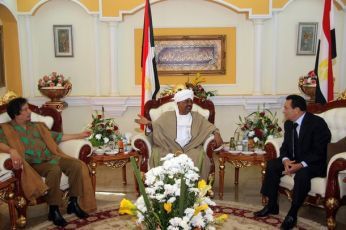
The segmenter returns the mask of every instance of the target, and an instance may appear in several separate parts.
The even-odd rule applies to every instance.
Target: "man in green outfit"
[[[28,166],[33,168],[40,176],[45,177],[45,184],[39,192],[28,192],[30,186],[34,187],[34,180],[33,176],[35,173],[28,177],[30,181],[25,187],[22,185],[25,194],[27,198],[31,196],[36,198],[34,194],[41,195],[46,194],[46,199],[49,206],[49,220],[52,220],[55,225],[61,226],[65,226],[67,223],[61,215],[59,210],[62,200],[62,195],[60,189],[60,181],[62,172],[68,177],[69,183],[69,191],[70,197],[67,210],[68,213],[73,213],[80,218],[85,218],[89,215],[81,209],[76,199],[83,194],[82,166],[82,162],[76,159],[57,154],[55,153],[60,151],[55,145],[63,141],[88,137],[91,133],[85,132],[77,134],[64,134],[51,131],[43,124],[39,122],[31,122],[31,112],[26,98],[15,98],[7,105],[7,112],[12,120],[7,123],[1,124],[0,131],[0,152],[4,152],[10,154],[14,169],[18,169],[23,168],[22,175],[28,172]],[[38,188],[32,188],[32,191],[37,191]]]

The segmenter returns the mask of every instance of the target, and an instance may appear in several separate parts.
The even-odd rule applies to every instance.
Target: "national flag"
[[[142,51],[141,63],[142,71],[142,86],[141,109],[141,115],[144,115],[144,106],[147,101],[152,99],[156,99],[156,95],[160,88],[156,65],[155,54],[155,49],[153,29],[152,22],[151,12],[149,0],[146,0],[144,14],[144,23],[143,32]]]
[[[334,88],[333,65],[333,59],[337,57],[336,50],[335,32],[334,23],[334,12],[333,0],[325,0],[323,16],[319,42],[318,47],[315,65],[315,72],[318,77],[317,79],[316,96],[315,102],[324,104],[325,103],[333,100],[334,95]]]

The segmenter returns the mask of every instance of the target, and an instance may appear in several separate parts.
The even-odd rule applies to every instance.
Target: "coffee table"
[[[228,162],[235,167],[235,181],[234,183],[237,187],[239,180],[239,169],[245,167],[254,166],[252,165],[257,165],[261,167],[262,180],[263,182],[264,176],[266,171],[267,161],[274,158],[272,156],[266,153],[262,154],[255,154],[257,153],[249,154],[247,151],[247,154],[243,154],[246,152],[240,152],[236,154],[231,153],[227,151],[221,150],[221,151],[218,156],[219,160],[219,198],[223,200],[224,186],[225,161],[226,162]],[[262,197],[262,203],[265,202],[264,197]]]
[[[137,163],[139,159],[139,154],[135,151],[131,151],[128,153],[121,152],[114,155],[108,155],[104,154],[102,155],[98,155],[94,153],[91,155],[91,159],[89,163],[89,165],[91,169],[91,174],[92,184],[95,192],[96,190],[96,170],[98,165],[104,165],[108,167],[115,168],[122,168],[123,178],[123,184],[127,184],[126,173],[126,164],[130,162],[130,157],[134,157]],[[138,194],[138,186],[136,178],[135,179],[135,187]]]

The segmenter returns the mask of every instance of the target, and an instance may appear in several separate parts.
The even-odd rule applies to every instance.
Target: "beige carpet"
[[[229,217],[222,227],[217,227],[217,229],[233,230],[252,229],[277,229],[281,224],[285,216],[285,213],[280,213],[279,215],[275,215],[263,218],[256,218],[253,216],[253,212],[262,208],[262,207],[233,202],[216,201],[217,205],[214,209],[214,212],[219,213],[225,213],[229,215]],[[109,204],[100,208],[88,218],[85,220],[80,220],[72,215],[63,215],[69,223],[64,229],[90,229],[94,230],[103,229],[142,229],[137,226],[134,218],[129,216],[119,216],[118,211],[118,204],[109,205]],[[302,218],[298,218],[298,225],[296,229],[327,229],[327,228],[315,222]],[[56,227],[50,221],[46,221],[30,229],[62,229]]]

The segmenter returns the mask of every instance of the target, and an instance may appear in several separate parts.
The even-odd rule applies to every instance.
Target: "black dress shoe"
[[[69,214],[74,213],[78,218],[83,219],[89,217],[89,216],[86,212],[82,210],[78,204],[77,199],[76,197],[71,197],[68,203],[67,212]]]
[[[281,225],[280,229],[287,230],[293,229],[295,226],[297,222],[297,218],[289,215],[287,215],[284,220],[284,221]]]
[[[67,225],[68,224],[64,218],[62,216],[59,210],[59,207],[54,205],[52,205],[49,207],[49,211],[48,220],[53,221],[54,224],[58,226],[63,227]]]
[[[267,204],[262,210],[255,212],[254,211],[254,216],[257,217],[264,217],[270,215],[268,214],[273,214],[275,215],[279,213],[279,207],[277,206],[273,207],[269,207]]]

